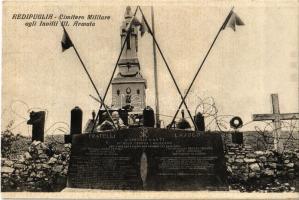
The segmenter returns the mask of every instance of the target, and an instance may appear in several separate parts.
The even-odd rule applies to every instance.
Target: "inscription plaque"
[[[218,133],[200,134],[190,131],[180,130],[172,130],[152,128],[137,128],[135,129],[127,129],[90,134],[73,135],[72,141],[72,146],[68,178],[68,187],[81,188],[89,188],[133,190],[174,190],[178,191],[183,190],[227,190],[224,155],[221,136]]]

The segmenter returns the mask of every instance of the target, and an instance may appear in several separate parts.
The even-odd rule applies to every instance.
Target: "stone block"
[[[275,169],[277,168],[277,164],[273,162],[271,162],[267,164],[272,168]]]
[[[52,171],[57,172],[61,172],[63,169],[63,165],[56,165],[58,166],[54,166],[52,169]]]
[[[288,171],[288,173],[292,173],[296,171],[295,170],[294,168],[290,168],[286,171]]]
[[[42,149],[38,149],[37,153],[40,155],[41,153],[42,155],[44,151]]]
[[[19,169],[24,169],[26,166],[24,164],[20,164],[16,163],[14,164],[14,168]]]
[[[252,163],[254,164],[250,164],[249,167],[252,171],[256,172],[260,171],[260,166],[256,163]]]
[[[261,156],[265,154],[265,152],[261,151],[255,151],[254,153],[259,156]]]
[[[266,150],[265,153],[265,154],[267,157],[274,156],[274,152],[270,150]]]
[[[265,175],[270,176],[274,176],[274,170],[272,170],[268,168],[266,168],[263,172]]]
[[[71,144],[64,144],[64,148],[69,149],[71,148]]]
[[[256,162],[256,159],[254,158],[244,158],[244,161],[247,163],[251,163]]]
[[[36,164],[35,168],[38,170],[40,170],[42,168],[42,164]]]
[[[47,164],[42,164],[42,167],[46,169],[52,168],[51,167],[51,166]]]
[[[32,157],[29,152],[25,152],[24,154],[24,158],[27,160],[32,158]]]
[[[47,159],[49,157],[45,154],[43,153],[39,155],[39,158],[42,159]]]
[[[1,175],[2,181],[6,182],[4,181],[8,182],[7,181],[5,178],[11,177],[10,176],[11,173],[2,173]]]
[[[239,164],[244,162],[244,159],[237,159],[239,158],[235,159],[235,162]]]
[[[46,144],[45,143],[41,143],[39,147],[41,148],[39,149],[45,150],[49,149],[48,148]]]
[[[294,167],[294,163],[287,163],[285,166],[289,168],[293,168]]]
[[[30,175],[30,177],[36,177],[36,173],[34,172],[33,171]]]
[[[267,160],[266,156],[260,156],[259,159],[261,162],[266,162]]]
[[[237,155],[236,157],[237,159],[241,159],[245,158],[245,155]]]
[[[31,143],[32,146],[36,146],[40,144],[42,142],[40,141],[36,141],[36,140]]]
[[[285,165],[286,164],[290,162],[290,161],[291,160],[287,159],[283,161]]]
[[[277,157],[269,156],[271,157],[267,157],[267,161],[270,162],[277,162]]]
[[[48,164],[53,164],[57,162],[57,159],[55,157],[51,157],[48,162]]]
[[[253,153],[249,153],[245,155],[247,156],[245,157],[250,158],[256,158],[257,156]]]
[[[251,172],[248,174],[249,178],[252,178],[256,176],[256,173],[255,172]]]
[[[33,181],[33,178],[29,177],[30,178],[27,178],[28,183],[29,182]]]
[[[13,166],[14,162],[10,160],[5,160],[4,164],[5,166],[9,166],[9,167]]]
[[[4,167],[1,167],[1,176],[3,172],[4,173],[9,173],[7,174],[13,173],[14,169],[14,168],[6,166],[2,166]]]
[[[6,158],[1,158],[1,164],[2,166],[5,162],[5,161],[9,160]]]

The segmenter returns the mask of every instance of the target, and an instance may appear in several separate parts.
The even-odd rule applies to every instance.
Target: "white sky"
[[[202,3],[194,1],[182,4],[174,3],[170,4],[162,3],[154,6],[155,12],[156,36],[159,43],[182,91],[186,89],[216,34],[232,6],[235,6],[234,10],[247,25],[238,27],[236,33],[230,29],[224,30],[220,35],[192,89],[192,93],[188,99],[191,112],[193,113],[198,103],[196,96],[204,98],[213,96],[220,114],[229,115],[239,115],[245,123],[251,120],[251,115],[257,113],[272,113],[270,93],[279,93],[280,109],[282,113],[298,111],[298,32],[299,25],[297,1],[290,1],[283,3],[278,3],[274,1],[261,2],[247,1],[243,3]],[[42,108],[48,110],[46,128],[58,121],[70,122],[70,110],[77,105],[84,109],[84,126],[93,109],[97,109],[98,103],[89,97],[89,94],[96,95],[73,49],[68,50],[62,53],[60,43],[63,31],[61,27],[33,27],[29,28],[24,26],[25,20],[11,20],[12,14],[35,13],[71,14],[84,15],[93,14],[110,15],[111,19],[107,21],[96,21],[96,27],[67,27],[68,32],[100,91],[103,94],[109,80],[120,49],[120,33],[119,29],[125,10],[126,4],[93,3],[85,4],[67,3],[63,4],[55,3],[11,3],[5,2],[3,16],[3,56],[2,121],[4,127],[13,118],[17,123],[23,121],[22,117],[28,117],[27,109],[19,100],[26,102],[31,107]],[[160,99],[160,113],[173,116],[180,101],[179,96],[160,56],[158,56],[158,64]],[[150,35],[146,34],[143,38],[139,38],[139,58],[141,66],[141,72],[148,82],[147,103],[154,108],[153,62],[152,53],[152,41]],[[27,125],[24,123],[14,130],[27,133]],[[150,7],[142,6],[143,11],[150,22]],[[108,105],[111,101],[111,90],[106,101]],[[18,115],[14,114],[11,110],[11,105]],[[170,118],[162,118],[165,122],[169,122]]]

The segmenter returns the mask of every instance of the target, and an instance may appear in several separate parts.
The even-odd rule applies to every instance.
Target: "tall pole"
[[[205,62],[216,41],[218,37],[221,32],[225,27],[233,12],[233,7],[230,12],[224,22],[221,26],[216,35],[213,41],[204,58],[195,75],[192,80],[190,85],[189,85],[188,89],[181,102],[171,122],[170,127],[172,126],[180,109],[181,108],[193,85],[197,77]]]
[[[157,41],[156,40],[155,36],[153,34],[152,30],[149,25],[140,6],[138,6],[139,9],[142,15],[142,16],[150,34],[151,34],[156,46],[163,60],[170,75],[178,92],[189,115],[195,128],[195,130],[198,130],[197,126],[193,118],[182,94],[180,89],[179,88],[177,83],[169,66],[160,47]]]
[[[72,46],[80,62],[88,77],[99,98],[103,105],[105,109],[108,114],[109,118],[110,118],[115,129],[118,129],[114,122],[113,121],[112,117],[107,108],[94,82],[84,63],[79,54],[74,44],[68,35],[68,34],[65,28],[61,22],[60,22],[65,34],[67,34],[68,37],[71,42]]]
[[[115,129],[117,129],[117,128],[114,122],[113,121],[112,117],[109,112],[97,88],[88,71],[76,48],[75,45],[69,36],[69,35],[65,28],[60,20],[59,19],[61,27],[63,28],[64,34],[66,34],[66,36],[71,44],[70,46],[73,47],[78,58],[90,81],[98,96],[101,102],[102,102],[105,109],[108,114],[108,115],[110,118]]]
[[[154,72],[155,90],[155,101],[156,119],[156,127],[159,128],[160,128],[159,109],[159,95],[158,82],[158,78],[157,73],[158,75],[157,68],[157,62],[156,51],[156,47],[154,39],[153,40],[153,50],[154,68]],[[154,13],[153,6],[151,6],[151,10],[152,26],[152,32],[154,36],[155,34],[154,17]]]

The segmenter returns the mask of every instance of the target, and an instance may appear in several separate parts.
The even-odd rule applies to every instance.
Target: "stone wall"
[[[68,164],[70,151],[70,145],[64,145],[64,151],[56,151],[51,145],[47,145],[37,141],[33,141],[30,145],[27,151],[15,159],[1,158],[1,190],[4,191],[59,191],[66,187],[66,177],[68,168]]]
[[[23,136],[19,134],[15,134],[10,131],[6,130],[1,133],[1,157],[10,158],[12,159],[17,158],[17,155],[22,154],[27,151],[29,144],[30,146],[31,140],[31,139],[27,137]]]
[[[256,151],[249,145],[228,144],[227,146],[225,158],[226,158],[227,170],[229,175],[228,179],[231,189],[234,189],[242,191],[250,191],[271,192],[294,191],[296,183],[298,184],[299,176],[299,149],[285,150],[283,154],[279,154],[271,150],[260,151]]]
[[[7,135],[1,137],[2,145],[1,149],[2,153],[1,164],[2,168],[1,175],[1,191],[59,191],[66,187],[66,176],[68,168],[68,164],[70,151],[70,145],[62,145],[63,139],[50,141],[50,139],[45,140],[50,142],[43,143],[39,142],[33,142],[18,135],[13,135],[10,133],[4,133]],[[244,136],[244,145],[231,144],[231,135],[227,134],[225,149],[225,153],[228,175],[228,180],[230,189],[251,192],[249,191],[270,192],[294,191],[296,184],[298,190],[299,182],[299,148],[287,148],[281,156],[274,151],[258,147],[254,142],[254,134]],[[52,146],[53,142],[56,146]]]

